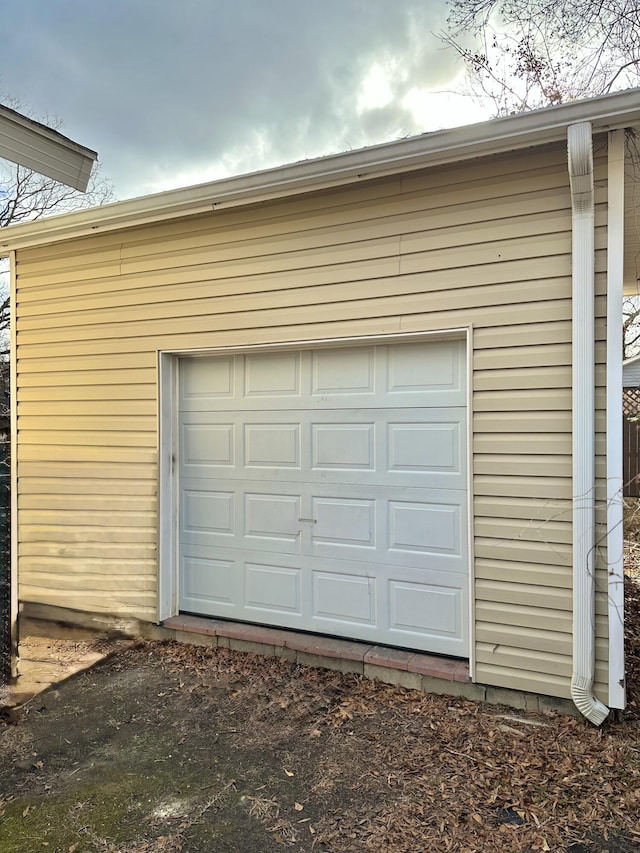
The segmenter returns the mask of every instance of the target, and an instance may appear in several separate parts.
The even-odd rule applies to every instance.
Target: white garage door
[[[466,510],[466,379],[464,342],[410,343],[226,356],[188,357],[180,359],[180,611],[305,630],[466,657],[468,653],[468,556]]]

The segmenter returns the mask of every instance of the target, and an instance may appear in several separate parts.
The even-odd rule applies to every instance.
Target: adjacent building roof
[[[82,191],[86,190],[93,165],[97,158],[96,152],[78,144],[56,131],[5,106],[0,105],[0,156],[61,183]]]

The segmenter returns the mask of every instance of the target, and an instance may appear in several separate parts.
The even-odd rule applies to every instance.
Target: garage
[[[179,606],[181,612],[277,626],[462,657],[469,655],[467,487],[467,401],[465,340],[415,339],[387,343],[382,339],[374,343],[180,357],[178,373],[179,536]]]

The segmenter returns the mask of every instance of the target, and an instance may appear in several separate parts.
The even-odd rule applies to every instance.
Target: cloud
[[[99,151],[105,173],[113,178],[120,197],[222,176],[378,142],[428,129],[429,114],[417,109],[421,92],[445,86],[456,72],[455,61],[434,35],[446,25],[445,0],[323,0],[322,4],[290,0],[183,0],[179,3],[159,3],[155,0],[111,0],[103,5],[79,0],[32,0],[3,11],[3,23],[16,37],[3,43],[2,89],[26,102],[39,114],[55,112],[64,118],[64,132]]]

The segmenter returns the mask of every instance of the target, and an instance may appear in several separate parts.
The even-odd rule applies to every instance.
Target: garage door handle
[[[315,524],[317,521],[316,519],[308,518],[300,518],[299,517],[298,522],[309,523]]]

